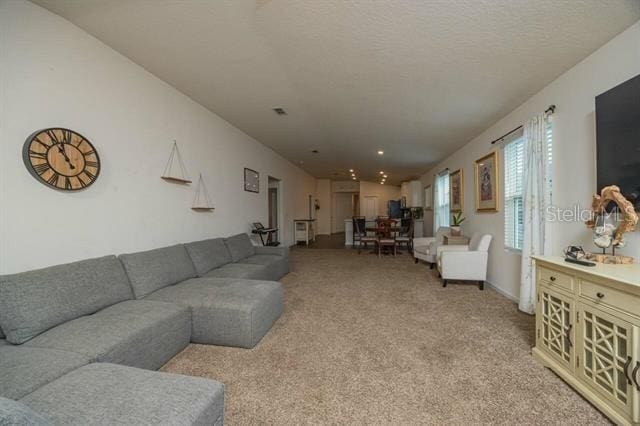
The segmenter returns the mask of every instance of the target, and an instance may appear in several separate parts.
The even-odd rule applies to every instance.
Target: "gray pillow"
[[[129,277],[136,298],[139,299],[157,290],[197,276],[194,266],[185,248],[181,243],[177,245],[141,252],[120,255],[119,257],[123,264]]]
[[[17,401],[11,400],[6,398],[0,397],[0,425],[38,426],[51,425],[50,422],[27,406]]]
[[[229,237],[224,240],[227,247],[231,255],[233,262],[236,262],[242,259],[246,258],[255,254],[255,249],[248,236],[249,235],[242,233],[244,234],[239,234]]]
[[[201,276],[210,271],[226,264],[232,262],[232,258],[222,238],[218,238],[214,239],[209,239],[185,244],[185,247],[196,269],[197,274]]]
[[[16,344],[21,344],[43,332],[58,325],[85,315],[91,314],[122,301],[132,299],[132,293],[128,278],[121,264],[114,255],[92,259],[15,274],[0,276],[0,324],[9,342]]]

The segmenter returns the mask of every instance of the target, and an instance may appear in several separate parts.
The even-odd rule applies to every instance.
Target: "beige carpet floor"
[[[606,418],[551,372],[536,363],[529,352],[534,340],[534,318],[517,311],[516,305],[489,287],[484,292],[472,285],[451,285],[444,289],[434,273],[423,264],[415,265],[407,254],[379,259],[373,255],[346,250],[322,250],[294,249],[291,254],[291,273],[282,280],[285,288],[285,312],[262,342],[252,350],[199,345],[191,345],[163,367],[164,371],[216,379],[226,384],[226,424],[572,424],[607,424]]]

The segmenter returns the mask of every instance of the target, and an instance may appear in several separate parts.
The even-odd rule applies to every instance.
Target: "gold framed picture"
[[[450,212],[452,213],[463,212],[463,199],[464,195],[463,182],[463,170],[459,169],[449,174],[450,196]]]
[[[475,161],[475,206],[477,212],[497,212],[499,207],[499,173],[498,154],[496,150],[489,154]]]

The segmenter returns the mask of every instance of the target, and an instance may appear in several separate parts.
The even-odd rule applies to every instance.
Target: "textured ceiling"
[[[66,18],[317,177],[335,177],[353,167],[361,179],[376,180],[381,169],[388,173],[390,184],[425,172],[430,166],[468,141],[640,18],[639,0],[268,0],[35,0],[34,2]],[[271,109],[282,106],[289,114],[279,117]],[[376,155],[379,148],[386,152],[383,156]]]

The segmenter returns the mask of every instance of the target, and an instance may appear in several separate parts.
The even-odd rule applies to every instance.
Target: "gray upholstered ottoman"
[[[191,342],[198,343],[253,348],[267,333],[283,311],[283,293],[282,286],[279,282],[237,279],[196,278],[161,289],[148,296],[145,300],[169,302],[190,307],[192,314],[192,323]]]
[[[111,364],[97,363],[82,367],[50,383],[21,399],[20,402],[27,406],[55,425],[222,425],[224,409],[224,384],[212,380],[172,374],[155,372]]]

